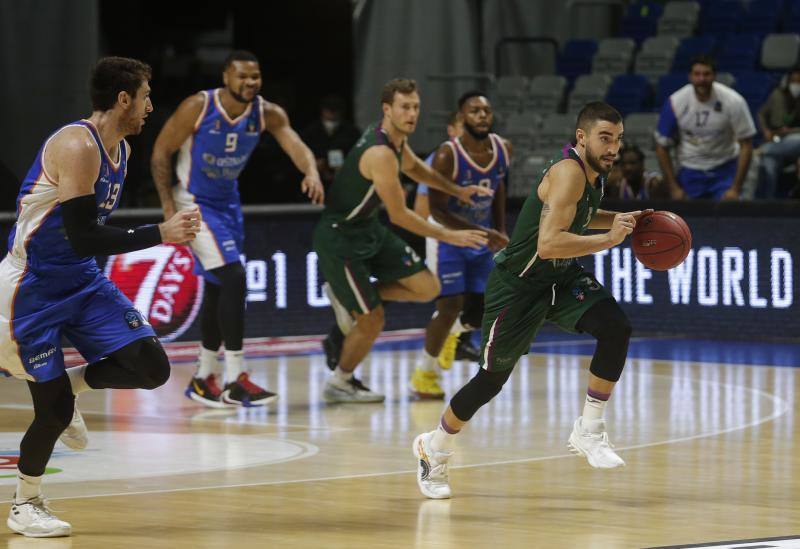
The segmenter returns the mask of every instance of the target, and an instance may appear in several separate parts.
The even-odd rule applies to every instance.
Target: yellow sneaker
[[[452,367],[455,357],[459,334],[454,333],[450,333],[445,341],[438,357],[438,363],[443,370],[448,370]]]
[[[412,376],[410,383],[410,392],[419,399],[444,399],[444,392],[438,382],[438,372],[433,372],[425,371],[417,367]]]

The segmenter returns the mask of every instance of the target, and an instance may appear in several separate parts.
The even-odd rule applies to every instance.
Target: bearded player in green
[[[577,144],[554,158],[532,190],[522,208],[508,246],[495,255],[495,267],[489,277],[485,294],[485,311],[482,323],[482,353],[480,370],[452,399],[436,430],[416,436],[412,450],[419,461],[417,481],[424,496],[436,499],[452,497],[447,470],[455,436],[479,409],[498,394],[521,356],[527,353],[534,338],[545,319],[553,322],[566,331],[591,333],[598,341],[591,363],[587,395],[582,416],[575,421],[568,443],[573,452],[586,456],[592,467],[611,468],[625,465],[609,444],[603,416],[606,403],[624,367],[631,330],[630,322],[615,300],[575,259],[619,245],[633,229],[641,211],[618,213],[599,210],[604,182],[621,146],[623,129],[622,118],[614,108],[603,102],[594,102],[586,105],[578,115],[575,133]],[[584,235],[587,229],[604,229],[600,234]]]
[[[326,280],[325,289],[335,313],[338,327],[345,336],[333,374],[326,383],[322,397],[328,402],[382,402],[385,396],[372,391],[353,375],[356,366],[365,358],[384,325],[383,301],[431,301],[441,293],[438,278],[425,268],[424,261],[403,241],[378,220],[379,205],[384,205],[392,223],[419,235],[438,239],[457,246],[479,248],[487,244],[487,233],[480,230],[454,230],[429,223],[407,208],[399,177],[400,171],[415,180],[452,195],[469,204],[473,195],[491,196],[492,190],[479,186],[458,186],[433,170],[413,153],[406,140],[415,129],[419,114],[420,101],[415,81],[406,79],[393,79],[384,86],[381,97],[382,121],[368,127],[348,155],[326,196],[325,210],[314,232],[314,248],[318,256],[318,265]]]

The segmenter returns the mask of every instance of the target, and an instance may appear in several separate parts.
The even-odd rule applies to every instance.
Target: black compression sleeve
[[[97,207],[95,195],[85,195],[62,202],[63,222],[67,237],[73,249],[79,256],[86,257],[96,255],[107,255],[125,253],[151,247],[162,243],[160,231],[157,225],[146,225],[129,229],[99,225],[97,221]]]

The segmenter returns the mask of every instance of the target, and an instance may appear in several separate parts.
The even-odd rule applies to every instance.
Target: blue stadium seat
[[[765,72],[751,71],[735,72],[736,83],[735,88],[746,100],[751,111],[757,111],[763,104],[766,100],[769,94],[775,86],[777,82],[772,74]]]
[[[626,11],[621,23],[620,36],[632,38],[639,46],[646,38],[656,34],[658,20],[663,11],[663,5],[652,1],[639,1],[629,6]]]
[[[704,35],[703,36],[687,37],[682,40],[673,59],[672,72],[688,72],[691,59],[696,56],[702,54],[712,54],[716,44],[716,40],[714,36]]]
[[[753,70],[757,67],[761,52],[761,47],[763,40],[763,35],[759,34],[750,33],[746,34],[733,34],[729,35],[721,42],[717,59],[717,72],[731,72],[733,73]]]
[[[564,45],[563,49],[558,58],[557,63],[556,72],[572,81],[578,76],[583,74],[587,74],[591,72],[592,59],[598,48],[598,43],[594,40],[571,40]]]
[[[616,77],[612,83],[606,96],[606,101],[617,109],[624,116],[630,113],[643,111],[648,109],[651,92],[648,80],[645,76],[634,74],[624,74]]]
[[[701,34],[713,34],[718,36],[732,33],[737,31],[740,20],[746,16],[745,10],[740,0],[720,0],[713,2],[706,2],[703,6],[700,19],[700,30]]]
[[[679,73],[672,73],[666,74],[660,77],[657,84],[655,108],[659,110],[670,95],[688,83],[688,79],[687,72],[681,72]]]
[[[777,32],[778,24],[783,7],[783,0],[751,0],[747,9],[747,14],[739,24],[739,31],[743,33],[756,33],[765,34]]]

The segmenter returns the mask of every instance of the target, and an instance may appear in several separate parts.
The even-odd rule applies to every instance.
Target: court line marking
[[[222,484],[192,487],[134,491],[54,497],[48,500],[91,499],[105,497],[131,496],[222,489],[285,485],[387,476],[393,476],[416,473],[416,469],[406,469],[402,470],[318,477],[300,479],[231,484]],[[759,389],[721,382],[712,382],[716,385],[733,389],[741,389],[755,393],[772,401],[774,410],[770,415],[741,425],[710,432],[653,442],[615,448],[619,451],[635,450],[690,441],[724,434],[753,427],[774,420],[787,413],[791,407],[786,401],[775,395]],[[467,469],[492,466],[539,462],[578,457],[570,453],[543,456],[451,466],[451,469]],[[662,374],[652,374],[637,372],[640,377],[648,376],[672,379],[674,376]],[[705,380],[691,379],[692,383],[698,383]],[[10,499],[0,501],[1,503],[11,503]]]

